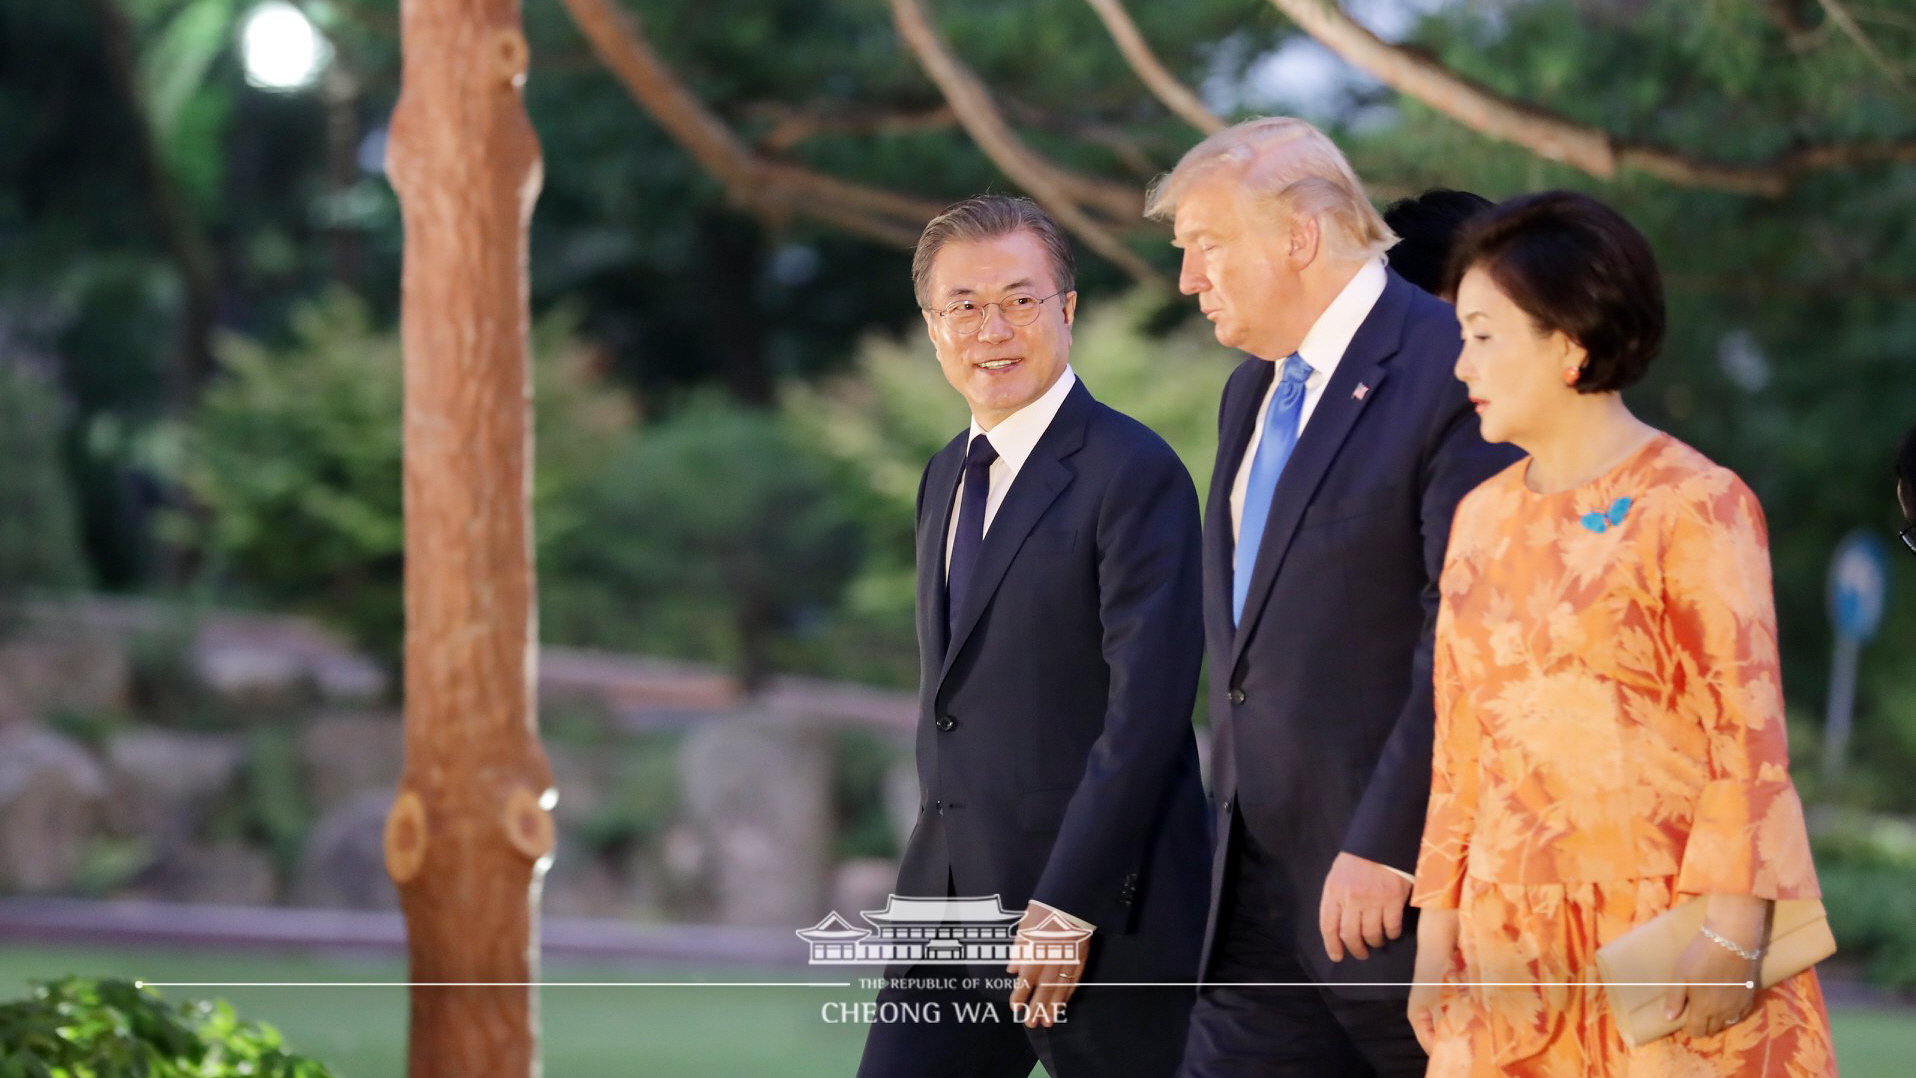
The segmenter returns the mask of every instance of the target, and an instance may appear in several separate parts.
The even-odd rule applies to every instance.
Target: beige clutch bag
[[[1705,920],[1705,899],[1694,897],[1598,949],[1595,960],[1613,1013],[1626,1043],[1632,1048],[1656,1040],[1682,1027],[1683,1021],[1664,1018],[1663,999],[1667,984],[1675,980],[1675,963]],[[1837,948],[1820,899],[1776,901],[1772,914],[1770,940],[1760,965],[1759,988],[1767,988],[1832,955]]]

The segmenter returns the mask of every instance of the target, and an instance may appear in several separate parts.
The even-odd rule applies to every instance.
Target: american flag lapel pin
[[[1353,399],[1361,402],[1365,399],[1369,391],[1368,385],[1363,383],[1359,383],[1354,390],[1352,395]]]

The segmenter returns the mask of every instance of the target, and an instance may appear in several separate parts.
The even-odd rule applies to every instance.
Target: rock
[[[829,908],[856,924],[862,923],[856,914],[862,911],[884,909],[896,883],[899,864],[887,858],[861,858],[849,860],[840,864],[834,874],[830,904]]]
[[[915,761],[908,755],[891,768],[886,775],[883,792],[885,808],[893,829],[897,850],[902,851],[907,847],[909,839],[918,822],[920,815],[921,788],[917,777]]]
[[[322,812],[339,805],[362,793],[381,792],[389,799],[395,795],[403,767],[404,733],[402,716],[395,712],[328,712],[311,719],[298,733],[297,751],[302,780],[316,810]]]
[[[300,703],[315,696],[323,701],[341,703],[368,703],[384,697],[388,680],[380,668],[330,632],[305,619],[231,614],[207,619],[200,628],[193,656],[199,679],[211,690],[244,707],[274,707]]]
[[[626,768],[619,749],[554,744],[544,746],[558,796],[554,810],[556,823],[563,829],[576,828],[592,820],[607,809]]]
[[[36,726],[20,725],[0,730],[0,892],[52,892],[71,885],[88,844],[99,832],[106,787],[99,765],[80,745]]]
[[[221,842],[209,846],[185,845],[175,847],[137,878],[123,896],[160,901],[230,905],[271,905],[278,899],[279,883],[273,860],[264,852],[237,842]]]
[[[730,924],[803,927],[816,921],[829,893],[834,827],[831,797],[834,760],[830,736],[824,731],[764,724],[749,712],[702,724],[687,736],[679,764],[687,820],[696,831],[716,904],[707,918]]]
[[[367,909],[397,909],[399,904],[397,891],[385,869],[383,844],[385,821],[395,796],[394,790],[361,792],[326,812],[317,821],[304,845],[291,890],[292,903],[303,906]]]
[[[12,698],[0,704],[0,726],[27,715],[43,717],[60,710],[85,713],[122,712],[130,705],[132,694],[131,664],[125,643],[113,637],[81,634],[67,627],[54,626],[0,645],[0,680],[7,688],[0,695]]]
[[[107,824],[115,834],[148,836],[157,848],[169,850],[197,836],[205,819],[236,780],[246,747],[233,736],[138,729],[116,733],[108,742],[104,753],[109,787]]]

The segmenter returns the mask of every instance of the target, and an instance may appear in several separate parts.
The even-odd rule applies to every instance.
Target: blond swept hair
[[[1343,258],[1377,257],[1398,240],[1371,202],[1343,154],[1323,132],[1304,120],[1288,117],[1265,117],[1247,120],[1213,134],[1188,151],[1173,170],[1155,181],[1147,194],[1145,216],[1159,220],[1173,219],[1179,199],[1199,180],[1225,170],[1234,172],[1240,196],[1273,223],[1304,215],[1316,220],[1329,250]]]

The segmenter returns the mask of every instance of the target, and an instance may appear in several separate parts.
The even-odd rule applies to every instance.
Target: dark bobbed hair
[[[1430,294],[1442,294],[1447,259],[1459,231],[1468,220],[1493,206],[1491,201],[1474,193],[1445,188],[1433,188],[1416,195],[1395,201],[1383,211],[1383,220],[1400,239],[1386,254],[1390,267],[1411,283]]]
[[[1583,348],[1589,358],[1575,387],[1581,393],[1616,392],[1641,380],[1664,341],[1666,314],[1660,274],[1647,239],[1620,214],[1588,195],[1560,190],[1515,197],[1470,220],[1459,234],[1446,268],[1444,290],[1452,295],[1466,272],[1479,267],[1543,332],[1560,331]]]
[[[953,203],[927,224],[917,244],[912,265],[913,290],[921,308],[930,308],[929,277],[937,254],[947,242],[981,242],[1021,232],[1030,232],[1044,248],[1056,288],[1067,292],[1075,289],[1075,263],[1069,244],[1060,227],[1043,208],[1027,198],[998,195],[982,195]]]

